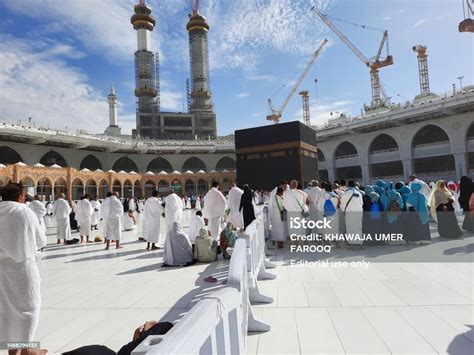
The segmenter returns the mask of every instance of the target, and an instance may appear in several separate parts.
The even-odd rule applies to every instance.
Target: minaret
[[[153,137],[156,129],[159,125],[159,108],[157,104],[159,93],[157,89],[157,62],[155,62],[155,55],[152,51],[151,44],[151,31],[153,31],[156,22],[153,16],[151,16],[151,9],[146,5],[145,0],[141,0],[138,4],[134,6],[134,13],[131,19],[132,26],[137,32],[137,50],[135,53],[135,74],[136,82],[135,95],[137,98],[137,133],[142,136],[146,136]]]
[[[197,132],[198,136],[209,136],[213,138],[216,136],[216,122],[209,82],[209,70],[208,37],[209,25],[206,18],[199,13],[199,0],[193,0],[193,9],[186,27],[189,34],[189,45],[191,73],[191,104],[190,111],[195,114],[196,120]]]
[[[109,95],[107,96],[109,107],[109,126],[113,127],[117,127],[118,126],[117,121],[117,97],[115,93],[115,89],[112,82]]]
[[[121,130],[117,122],[117,97],[115,91],[115,89],[113,83],[112,83],[110,88],[110,92],[107,98],[109,106],[109,125],[106,129],[104,134],[114,136],[118,136],[121,134]]]

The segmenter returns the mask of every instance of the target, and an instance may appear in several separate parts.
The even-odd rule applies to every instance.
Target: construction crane
[[[426,52],[428,47],[421,45],[412,46],[412,50],[417,53],[418,63],[419,74],[420,90],[420,95],[426,95],[430,94],[429,76],[428,71],[428,67],[427,56]]]
[[[289,95],[287,97],[278,111],[273,106],[272,102],[270,98],[268,100],[269,107],[271,112],[271,114],[266,117],[266,119],[275,123],[279,123],[281,117],[289,102],[297,90],[299,86],[320,54],[323,48],[329,40],[324,39],[312,56],[290,91]]]
[[[193,15],[197,15],[199,12],[199,2],[201,1],[197,0],[191,0],[192,14]]]
[[[471,18],[471,16],[474,16],[474,0],[462,0],[463,6],[463,8],[464,20],[459,23],[459,27],[458,28],[459,32],[474,32],[474,19]]]
[[[388,66],[393,65],[393,57],[388,52],[388,31],[383,30],[383,35],[377,54],[372,58],[367,58],[332,22],[327,15],[318,10],[315,6],[311,10],[318,16],[319,16],[328,27],[347,45],[360,60],[370,68],[371,88],[372,94],[371,109],[377,109],[386,105],[389,104],[389,100],[386,95],[380,82],[379,75],[379,69]],[[385,59],[380,57],[386,42],[387,55]],[[366,26],[361,26],[364,28],[369,28]]]
[[[309,92],[306,90],[302,90],[304,91],[299,92],[299,96],[300,94],[302,98],[303,112],[303,121],[305,125],[310,126],[310,115],[309,96]]]

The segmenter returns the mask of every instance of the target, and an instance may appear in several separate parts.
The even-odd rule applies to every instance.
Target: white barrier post
[[[213,293],[199,301],[166,335],[149,336],[135,348],[131,355],[165,354],[169,355],[180,354],[203,354],[216,355],[225,354],[240,355],[246,353],[245,340],[247,328],[241,305],[241,294],[235,288],[227,287]]]
[[[269,331],[271,327],[254,315],[251,304],[247,265],[247,251],[246,242],[241,239],[236,241],[230,262],[227,283],[228,286],[233,287],[240,291],[243,310],[243,316],[247,321],[247,332],[264,332]]]
[[[238,238],[246,240],[247,252],[247,260],[249,280],[249,295],[251,303],[269,303],[273,302],[273,298],[264,294],[260,289],[258,284],[258,280],[264,280],[275,279],[276,275],[267,272],[264,263],[264,236],[258,232],[262,232],[262,227],[258,220],[254,220]]]

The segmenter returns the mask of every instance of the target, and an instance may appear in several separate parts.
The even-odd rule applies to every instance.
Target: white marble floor
[[[364,260],[370,263],[367,267],[322,264],[309,267],[292,267],[288,261],[296,257],[287,250],[277,252],[272,260],[279,265],[273,271],[279,277],[275,280],[261,282],[262,289],[274,298],[274,303],[255,306],[256,312],[273,326],[269,333],[253,334],[248,337],[248,352],[262,354],[341,354],[346,353],[369,354],[434,354],[438,353],[463,354],[474,354],[474,267],[472,261],[474,253],[474,236],[466,235],[463,240],[441,241],[434,232],[434,244],[413,249],[403,246],[390,246],[371,248],[363,252],[342,251],[327,258],[328,262]],[[223,261],[205,265],[199,264],[185,268],[161,268],[162,251],[145,251],[145,243],[137,241],[136,232],[125,232],[124,237],[124,249],[104,251],[102,244],[54,245],[54,235],[50,235],[50,243],[41,264],[43,302],[40,322],[36,337],[51,354],[91,344],[104,344],[115,350],[131,340],[134,329],[148,319],[178,321],[202,296],[224,286],[204,283],[203,279],[211,274],[222,280],[226,277],[227,263]],[[418,249],[419,253],[439,256],[440,260],[417,262],[403,261],[406,255],[416,255]]]

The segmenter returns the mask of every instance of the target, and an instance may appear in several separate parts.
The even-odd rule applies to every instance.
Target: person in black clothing
[[[470,211],[469,202],[471,197],[474,192],[474,184],[471,178],[466,176],[462,176],[460,180],[460,194],[458,199],[460,206],[463,211],[464,215],[464,219],[462,229],[466,230],[470,232],[474,232],[474,215],[474,211]]]
[[[241,199],[239,210],[243,215],[244,223],[244,231],[249,224],[255,219],[255,215],[253,203],[253,195],[252,191],[248,185],[246,184],[243,188],[244,193],[242,194]]]

